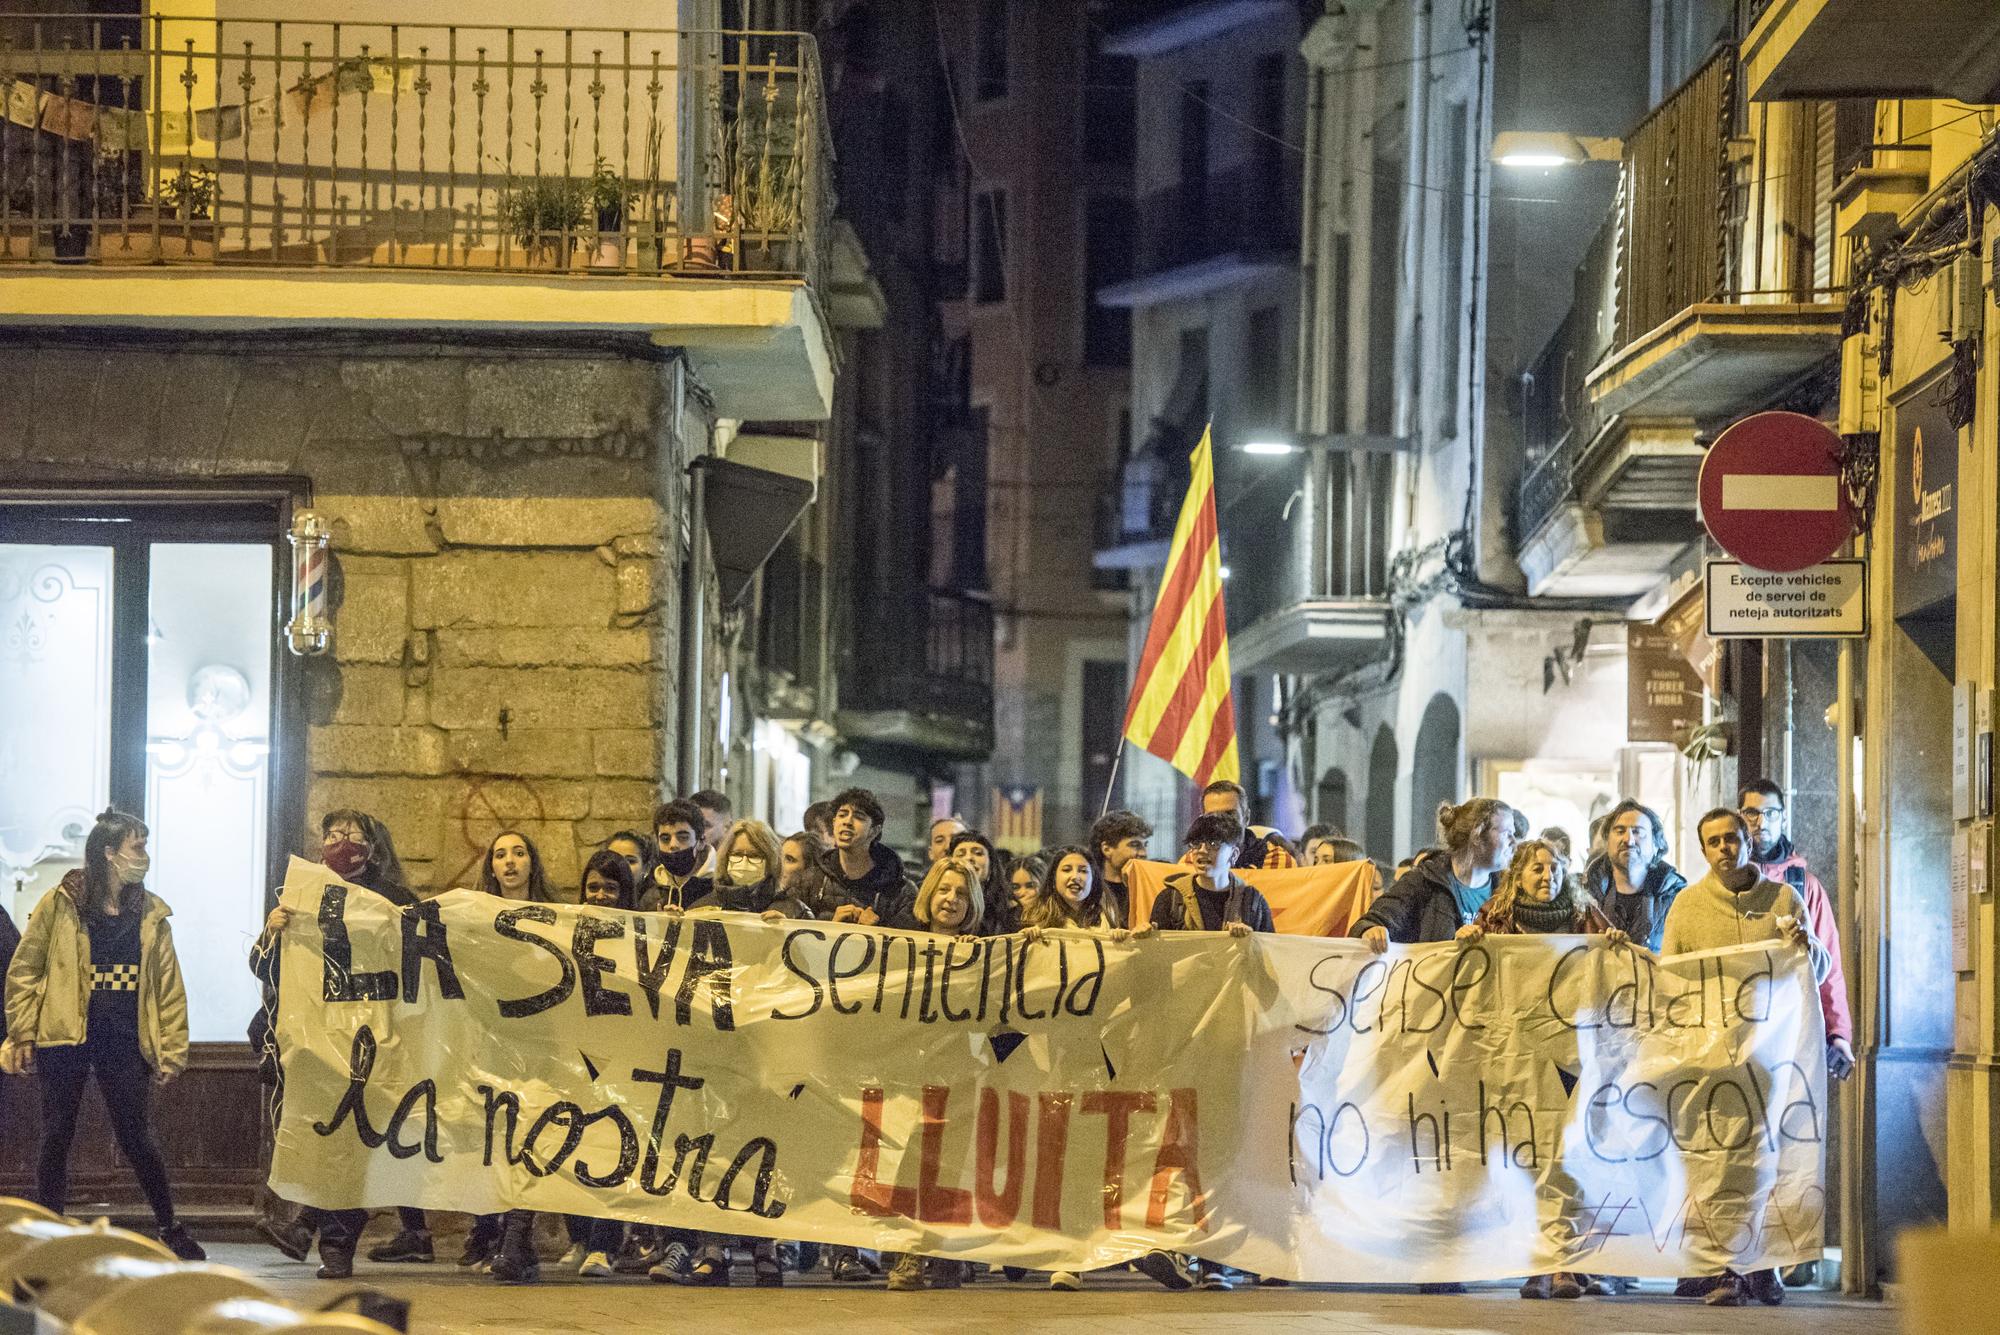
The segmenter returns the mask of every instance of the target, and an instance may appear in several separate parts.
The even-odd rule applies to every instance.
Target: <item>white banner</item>
[[[270,1185],[285,1198],[326,1207],[410,1205],[480,1212],[518,1207],[1082,1271],[1163,1246],[1270,1275],[1319,1281],[1473,1281],[1557,1270],[1668,1276],[1791,1264],[1821,1253],[1825,1059],[1816,991],[1802,951],[1743,947],[1666,960],[1583,937],[1512,937],[1370,954],[1357,942],[1179,933],[1123,945],[1075,932],[971,940],[737,915],[658,915],[522,904],[457,890],[406,911],[294,859],[283,901],[298,912],[285,936],[279,1042],[287,1083]]]

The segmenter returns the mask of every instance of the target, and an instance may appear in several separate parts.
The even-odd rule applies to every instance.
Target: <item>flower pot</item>
[[[589,260],[589,267],[593,270],[623,272],[626,262],[626,242],[622,235],[613,232],[599,235]]]

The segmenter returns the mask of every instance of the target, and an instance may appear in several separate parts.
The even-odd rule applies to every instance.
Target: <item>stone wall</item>
[[[570,891],[592,846],[619,827],[646,828],[676,743],[674,707],[684,436],[675,419],[675,365],[642,345],[575,347],[363,343],[328,339],[9,345],[0,382],[0,459],[10,482],[91,480],[107,484],[256,475],[305,477],[334,528],[336,627],[331,653],[305,662],[307,822],[333,806],[359,806],[387,820],[414,885],[428,889],[468,883],[488,838],[504,825],[522,829],[540,846],[553,884]],[[299,830],[297,848],[315,848],[317,838]]]

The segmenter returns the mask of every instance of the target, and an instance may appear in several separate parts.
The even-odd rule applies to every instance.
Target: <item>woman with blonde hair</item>
[[[1607,933],[1612,925],[1596,902],[1567,873],[1567,861],[1553,841],[1538,838],[1519,843],[1506,870],[1501,875],[1491,897],[1471,922],[1457,932],[1459,941],[1477,941],[1487,934]]]
[[[713,889],[690,906],[691,911],[718,910],[777,915],[786,918],[809,919],[816,916],[800,898],[783,888],[781,841],[773,829],[761,820],[746,818],[734,822],[726,832],[717,850]]]
[[[986,902],[981,879],[973,867],[962,861],[947,859],[931,865],[917,891],[907,920],[895,925],[952,936],[975,935],[981,932]]]

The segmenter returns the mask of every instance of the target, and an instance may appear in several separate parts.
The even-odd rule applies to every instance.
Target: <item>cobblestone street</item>
[[[530,1287],[504,1287],[446,1264],[398,1268],[362,1264],[353,1282],[389,1292],[412,1303],[411,1335],[600,1332],[611,1335],[691,1327],[713,1335],[794,1331],[880,1335],[949,1331],[966,1335],[1003,1335],[1024,1330],[1120,1335],[1165,1331],[1205,1335],[1288,1335],[1399,1335],[1437,1330],[1466,1335],[1508,1335],[1559,1327],[1568,1335],[1692,1335],[1797,1332],[1815,1335],[1880,1335],[1898,1330],[1893,1308],[1821,1294],[1794,1294],[1783,1308],[1712,1309],[1656,1291],[1628,1298],[1584,1300],[1553,1311],[1548,1303],[1523,1303],[1511,1286],[1482,1288],[1462,1297],[1430,1297],[1383,1289],[1291,1287],[1222,1293],[1169,1293],[1136,1276],[1099,1279],[1081,1293],[1051,1293],[1038,1282],[985,1282],[953,1292],[892,1294],[874,1286],[794,1284],[780,1291],[683,1289],[632,1279],[549,1282]],[[308,1267],[287,1262],[266,1247],[231,1243],[213,1249],[214,1259],[247,1270],[300,1306],[322,1303],[353,1286],[317,1282]]]

